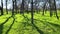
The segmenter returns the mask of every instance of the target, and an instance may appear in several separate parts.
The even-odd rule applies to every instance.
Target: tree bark
[[[6,0],[6,12],[8,15],[7,5],[7,1],[9,0]]]
[[[20,13],[24,15],[24,0],[22,0],[21,8]]]
[[[16,15],[17,13],[17,0],[15,0],[15,5]]]
[[[45,8],[46,4],[46,1],[43,7],[43,14],[41,15],[44,15]]]
[[[52,9],[51,0],[47,1],[49,2],[50,10],[50,17],[52,17]]]
[[[58,20],[59,18],[57,14],[56,2],[55,0],[54,1],[55,9],[55,13]]]
[[[12,15],[14,15],[14,1],[12,1],[13,3]]]
[[[3,15],[3,0],[1,0],[2,10],[1,11],[1,15]]]
[[[32,0],[31,5],[31,22],[33,25],[33,0]]]

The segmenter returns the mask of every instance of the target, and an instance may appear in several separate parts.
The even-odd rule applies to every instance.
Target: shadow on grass
[[[0,34],[4,33],[3,32],[3,27],[4,25],[12,16],[8,18],[7,19],[7,20],[1,24],[0,25]]]
[[[13,22],[10,26],[8,30],[7,30],[5,34],[8,34],[11,29],[13,25],[15,20],[14,15],[13,18]]]
[[[34,28],[41,34],[44,34],[44,32],[37,27],[33,22],[33,24],[31,23]],[[26,21],[32,21],[26,17],[26,16],[22,16],[28,20]]]
[[[52,28],[55,33],[56,31],[55,29],[57,27],[60,28],[60,25],[52,23],[47,21],[37,20],[37,19],[34,19],[34,20],[42,22],[44,24]],[[55,28],[53,28],[55,26]],[[53,26],[53,27],[52,27]]]
[[[60,25],[56,24],[55,24],[48,22],[50,24],[56,27],[59,27],[60,29]]]
[[[0,15],[0,17],[3,16],[8,15],[6,14],[2,15]]]
[[[0,16],[2,16],[1,14]]]
[[[45,33],[41,30],[33,23],[32,25],[33,25],[40,34],[44,34]]]
[[[24,23],[24,27],[29,26],[29,25],[32,26],[29,22],[30,20],[27,18],[28,17],[23,15],[24,19],[26,22],[22,22],[23,25]],[[27,30],[28,30],[28,29],[27,28]]]

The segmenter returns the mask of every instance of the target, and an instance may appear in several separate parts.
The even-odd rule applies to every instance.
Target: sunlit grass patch
[[[24,13],[24,15],[21,14],[16,14],[13,17],[10,17],[11,16],[11,13],[8,14],[5,14],[6,15],[0,16],[0,28],[1,29],[0,32],[3,32],[2,34],[5,34],[8,33],[8,34],[41,34],[41,32],[39,33],[38,30],[41,30],[44,34],[60,34],[60,19],[59,20],[56,18],[56,16],[52,16],[52,17],[50,17],[50,13],[48,12],[43,17],[42,12],[39,13],[34,13],[34,15],[33,15],[34,17],[33,17],[34,19],[33,20],[34,20],[33,22],[34,22],[34,24],[31,23],[31,13],[28,13],[28,14],[27,13]],[[58,16],[60,15],[59,12],[58,12],[59,15]],[[3,24],[1,25],[1,24]],[[10,18],[9,17],[10,17]],[[60,18],[60,17],[59,18]],[[8,18],[9,18],[9,19]],[[8,20],[7,19],[8,19]],[[7,20],[7,21],[6,21]],[[6,21],[6,22],[5,21]],[[5,22],[5,23],[4,22]],[[38,29],[38,30],[37,30]]]

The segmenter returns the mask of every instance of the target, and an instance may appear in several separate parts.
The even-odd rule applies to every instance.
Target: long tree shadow
[[[59,27],[60,29],[60,25],[48,22],[50,24],[56,27]]]
[[[33,22],[32,27],[33,25],[40,34],[44,34],[45,33],[41,30],[40,30]]]
[[[0,17],[3,16],[8,15],[6,14],[2,15],[0,15]]]
[[[1,14],[0,16],[2,16]]]
[[[7,20],[0,25],[0,34],[4,33],[3,32],[3,27],[4,25],[12,16],[8,18],[7,19]]]
[[[45,21],[34,19],[34,20],[42,22],[42,23],[47,25],[47,26],[51,27],[55,32],[57,31],[53,28],[54,26],[60,28],[60,25],[56,24],[46,21]],[[47,23],[45,23],[45,22],[46,22]],[[53,26],[53,27],[52,28],[52,26]]]
[[[44,34],[44,32],[37,27],[33,22],[33,24],[31,23],[34,28],[41,34]],[[32,21],[26,17],[26,16],[22,16],[25,18],[29,21]]]
[[[7,30],[5,34],[8,34],[12,27],[15,21],[14,15],[13,17],[12,15],[13,19],[13,22],[10,26],[8,30]]]
[[[56,24],[55,24],[51,22],[39,20],[37,21],[46,22],[47,24],[51,24],[52,25],[60,28],[60,25]],[[37,20],[36,18],[35,20]]]

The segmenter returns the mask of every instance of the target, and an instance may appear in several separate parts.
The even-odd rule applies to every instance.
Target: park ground
[[[24,16],[20,14],[19,13],[14,15],[15,16],[11,16],[11,13],[2,15],[1,17],[0,15],[0,34],[60,34],[60,12],[58,11],[59,20],[57,19],[55,15],[54,14],[51,18],[49,15],[50,15],[48,11],[44,16],[43,16],[41,12],[37,14],[38,13],[34,13],[34,24],[31,23],[31,14],[29,12],[28,14],[26,13],[25,12]]]

